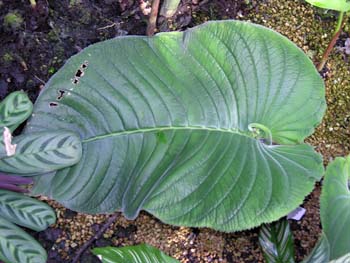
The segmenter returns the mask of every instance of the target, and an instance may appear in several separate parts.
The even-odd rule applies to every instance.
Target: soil
[[[148,17],[143,13],[138,0],[103,0],[99,1],[85,0],[37,0],[37,5],[34,10],[26,0],[0,0],[0,100],[14,90],[25,90],[34,102],[39,92],[48,80],[63,64],[68,58],[90,44],[126,34],[145,34]],[[283,1],[275,0],[223,0],[183,0],[175,16],[171,19],[158,18],[158,31],[182,30],[210,20],[231,19],[249,20],[266,26],[278,31],[290,39],[306,52],[315,63],[319,60],[330,39],[336,22],[333,14],[325,14],[298,0]],[[258,229],[230,234],[216,232],[210,229],[182,228],[165,225],[146,213],[142,213],[135,221],[127,221],[122,216],[109,228],[102,238],[94,242],[93,246],[115,245],[120,246],[144,243],[156,246],[182,262],[264,262],[258,243]],[[346,156],[350,149],[350,77],[348,57],[343,50],[348,35],[343,32],[322,74],[326,84],[328,110],[322,123],[308,140],[323,155],[326,164],[337,156]],[[68,262],[83,243],[96,233],[108,216],[104,215],[93,216],[80,214],[66,209],[53,201],[44,199],[56,209],[58,217],[57,224],[41,233],[32,233],[49,252],[49,262]],[[318,185],[315,189],[305,200],[304,206],[307,210],[306,216],[299,222],[291,221],[291,226],[295,240],[296,257],[298,261],[302,260],[313,248],[321,231],[319,212],[319,197],[322,186]],[[83,254],[81,262],[100,262],[88,251]]]

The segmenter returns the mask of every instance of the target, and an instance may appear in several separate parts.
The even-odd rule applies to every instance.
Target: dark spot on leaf
[[[61,100],[66,92],[63,90],[59,90],[59,92],[58,90],[59,94],[57,98],[57,100]]]
[[[81,69],[83,69],[87,68],[88,65],[88,61],[86,61],[81,65]]]
[[[78,69],[75,75],[75,77],[79,78],[83,76],[84,75],[84,71],[80,69]]]
[[[75,77],[72,82],[73,84],[77,85],[79,82],[79,78]]]
[[[50,102],[49,105],[51,107],[57,107],[58,105],[58,103],[54,102]]]

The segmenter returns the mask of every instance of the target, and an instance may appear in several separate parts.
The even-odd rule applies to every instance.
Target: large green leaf
[[[13,155],[0,158],[0,171],[9,173],[25,175],[41,174],[59,169],[76,164],[80,160],[82,152],[81,141],[74,133],[65,131],[45,131],[18,136],[14,138],[12,143],[17,145],[15,154]],[[0,153],[2,152],[1,147],[4,146],[0,144]]]
[[[21,91],[17,91],[9,94],[0,104],[0,131],[2,132],[4,127],[8,127],[12,132],[23,122],[31,115],[33,108],[32,104],[26,93]]]
[[[103,263],[179,263],[179,261],[172,258],[166,255],[159,250],[151,246],[144,244],[140,245],[118,248],[113,247],[95,248],[92,250],[93,254],[97,256],[101,259]]]
[[[328,240],[330,248],[330,260],[336,259],[346,254],[350,253],[350,194],[349,190],[350,162],[350,155],[346,158],[336,158],[327,168],[326,175],[324,180],[322,192],[320,200],[320,208],[321,220],[323,231]]]
[[[268,224],[263,224],[260,229],[259,236],[259,242],[264,254],[265,259],[267,263],[294,263],[294,252],[293,237],[290,229],[288,220],[285,218],[283,218],[278,221]]]
[[[22,194],[0,189],[0,216],[5,219],[14,223],[31,229],[37,231],[42,231],[46,229],[50,225],[55,223],[56,219],[55,213],[51,207],[44,203],[36,199],[31,198]]]
[[[313,188],[315,181],[321,178],[323,172],[322,159],[311,147],[302,143],[320,121],[325,111],[324,86],[322,80],[307,56],[290,41],[269,29],[247,23],[235,21],[209,22],[184,32],[161,33],[152,38],[135,36],[118,38],[90,46],[74,57],[50,80],[35,104],[34,114],[26,130],[26,134],[49,129],[69,129],[80,134],[83,142],[83,155],[81,161],[74,166],[40,177],[35,186],[35,193],[49,195],[71,209],[91,213],[101,213],[121,210],[130,219],[135,218],[141,209],[147,210],[165,222],[177,225],[206,226],[225,231],[245,229],[276,220],[296,208]]]
[[[339,11],[344,12],[346,12],[350,10],[350,2],[347,0],[307,0],[305,1],[315,6],[326,9],[330,9]]]
[[[28,234],[18,227],[10,222],[0,217],[0,259],[6,263],[46,263],[47,256],[46,251],[42,248],[40,244]]]

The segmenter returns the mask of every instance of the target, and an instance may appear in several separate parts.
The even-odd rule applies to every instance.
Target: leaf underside
[[[278,221],[270,224],[264,224],[260,227],[259,238],[259,242],[264,254],[264,257],[267,263],[294,263],[294,250],[293,237],[290,229],[288,219],[283,218]]]
[[[99,256],[103,263],[112,263],[110,262],[117,263],[178,263],[180,262],[166,255],[159,250],[153,247],[148,245],[143,244],[141,245],[133,246],[118,248],[113,247],[95,248],[92,251],[94,255]]]
[[[10,191],[2,190],[0,188],[0,215],[1,217],[18,225],[29,228],[36,231],[41,231],[45,230],[48,226],[55,223],[56,219],[55,213],[51,207],[44,203],[36,199],[31,198],[21,194]]]
[[[39,131],[65,129],[78,133],[82,140],[83,153],[81,161],[74,166],[40,177],[36,182],[34,193],[48,195],[73,210],[90,213],[102,213],[120,210],[130,219],[134,219],[143,208],[167,223],[191,226],[205,226],[226,231],[245,229],[276,220],[297,207],[312,189],[315,181],[321,178],[323,170],[321,157],[309,146],[302,143],[305,137],[311,134],[324,114],[325,106],[323,82],[309,59],[292,43],[277,33],[262,27],[236,21],[211,22],[184,32],[161,33],[152,38],[144,37],[121,37],[90,46],[74,57],[51,79],[35,104],[34,114],[26,129],[26,134]],[[275,143],[285,145],[267,145],[247,128],[253,122],[265,127]]]
[[[40,244],[28,234],[18,227],[10,222],[0,217],[0,259],[6,263],[12,263],[16,262],[25,263],[45,263],[47,258],[46,251],[42,248]]]

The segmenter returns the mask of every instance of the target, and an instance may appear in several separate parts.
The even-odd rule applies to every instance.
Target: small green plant
[[[327,48],[324,52],[321,60],[318,66],[318,71],[321,71],[324,67],[331,52],[336,43],[336,42],[340,35],[342,31],[342,29],[347,18],[347,14],[350,10],[350,2],[347,0],[305,0],[309,3],[313,5],[321,8],[335,10],[335,11],[339,11],[338,19],[336,27],[333,33],[333,36]]]
[[[19,29],[22,25],[23,23],[23,19],[21,15],[16,12],[10,12],[4,16],[4,28],[10,31],[11,30],[15,30]]]
[[[161,8],[160,13],[161,15],[166,17],[169,18],[173,16],[176,12],[179,4],[180,2],[180,0],[165,0]]]
[[[68,142],[72,143],[72,138],[69,137],[70,133],[65,133],[49,132],[33,134],[29,136],[18,136],[13,142],[11,133],[24,121],[31,115],[33,106],[27,95],[23,92],[13,92],[4,99],[0,104],[0,129],[2,132],[0,136],[0,171],[28,176],[58,169],[75,163],[69,158],[70,154],[75,154],[76,161],[79,157],[79,144],[73,144],[77,151],[64,147]],[[28,192],[20,185],[27,184],[34,182],[31,178],[24,178],[17,176],[11,176],[7,174],[0,174],[0,259],[6,263],[25,262],[45,263],[47,258],[46,252],[37,241],[16,225],[28,228],[35,231],[43,231],[50,225],[55,223],[56,219],[55,212],[51,207],[44,203],[18,192]]]

